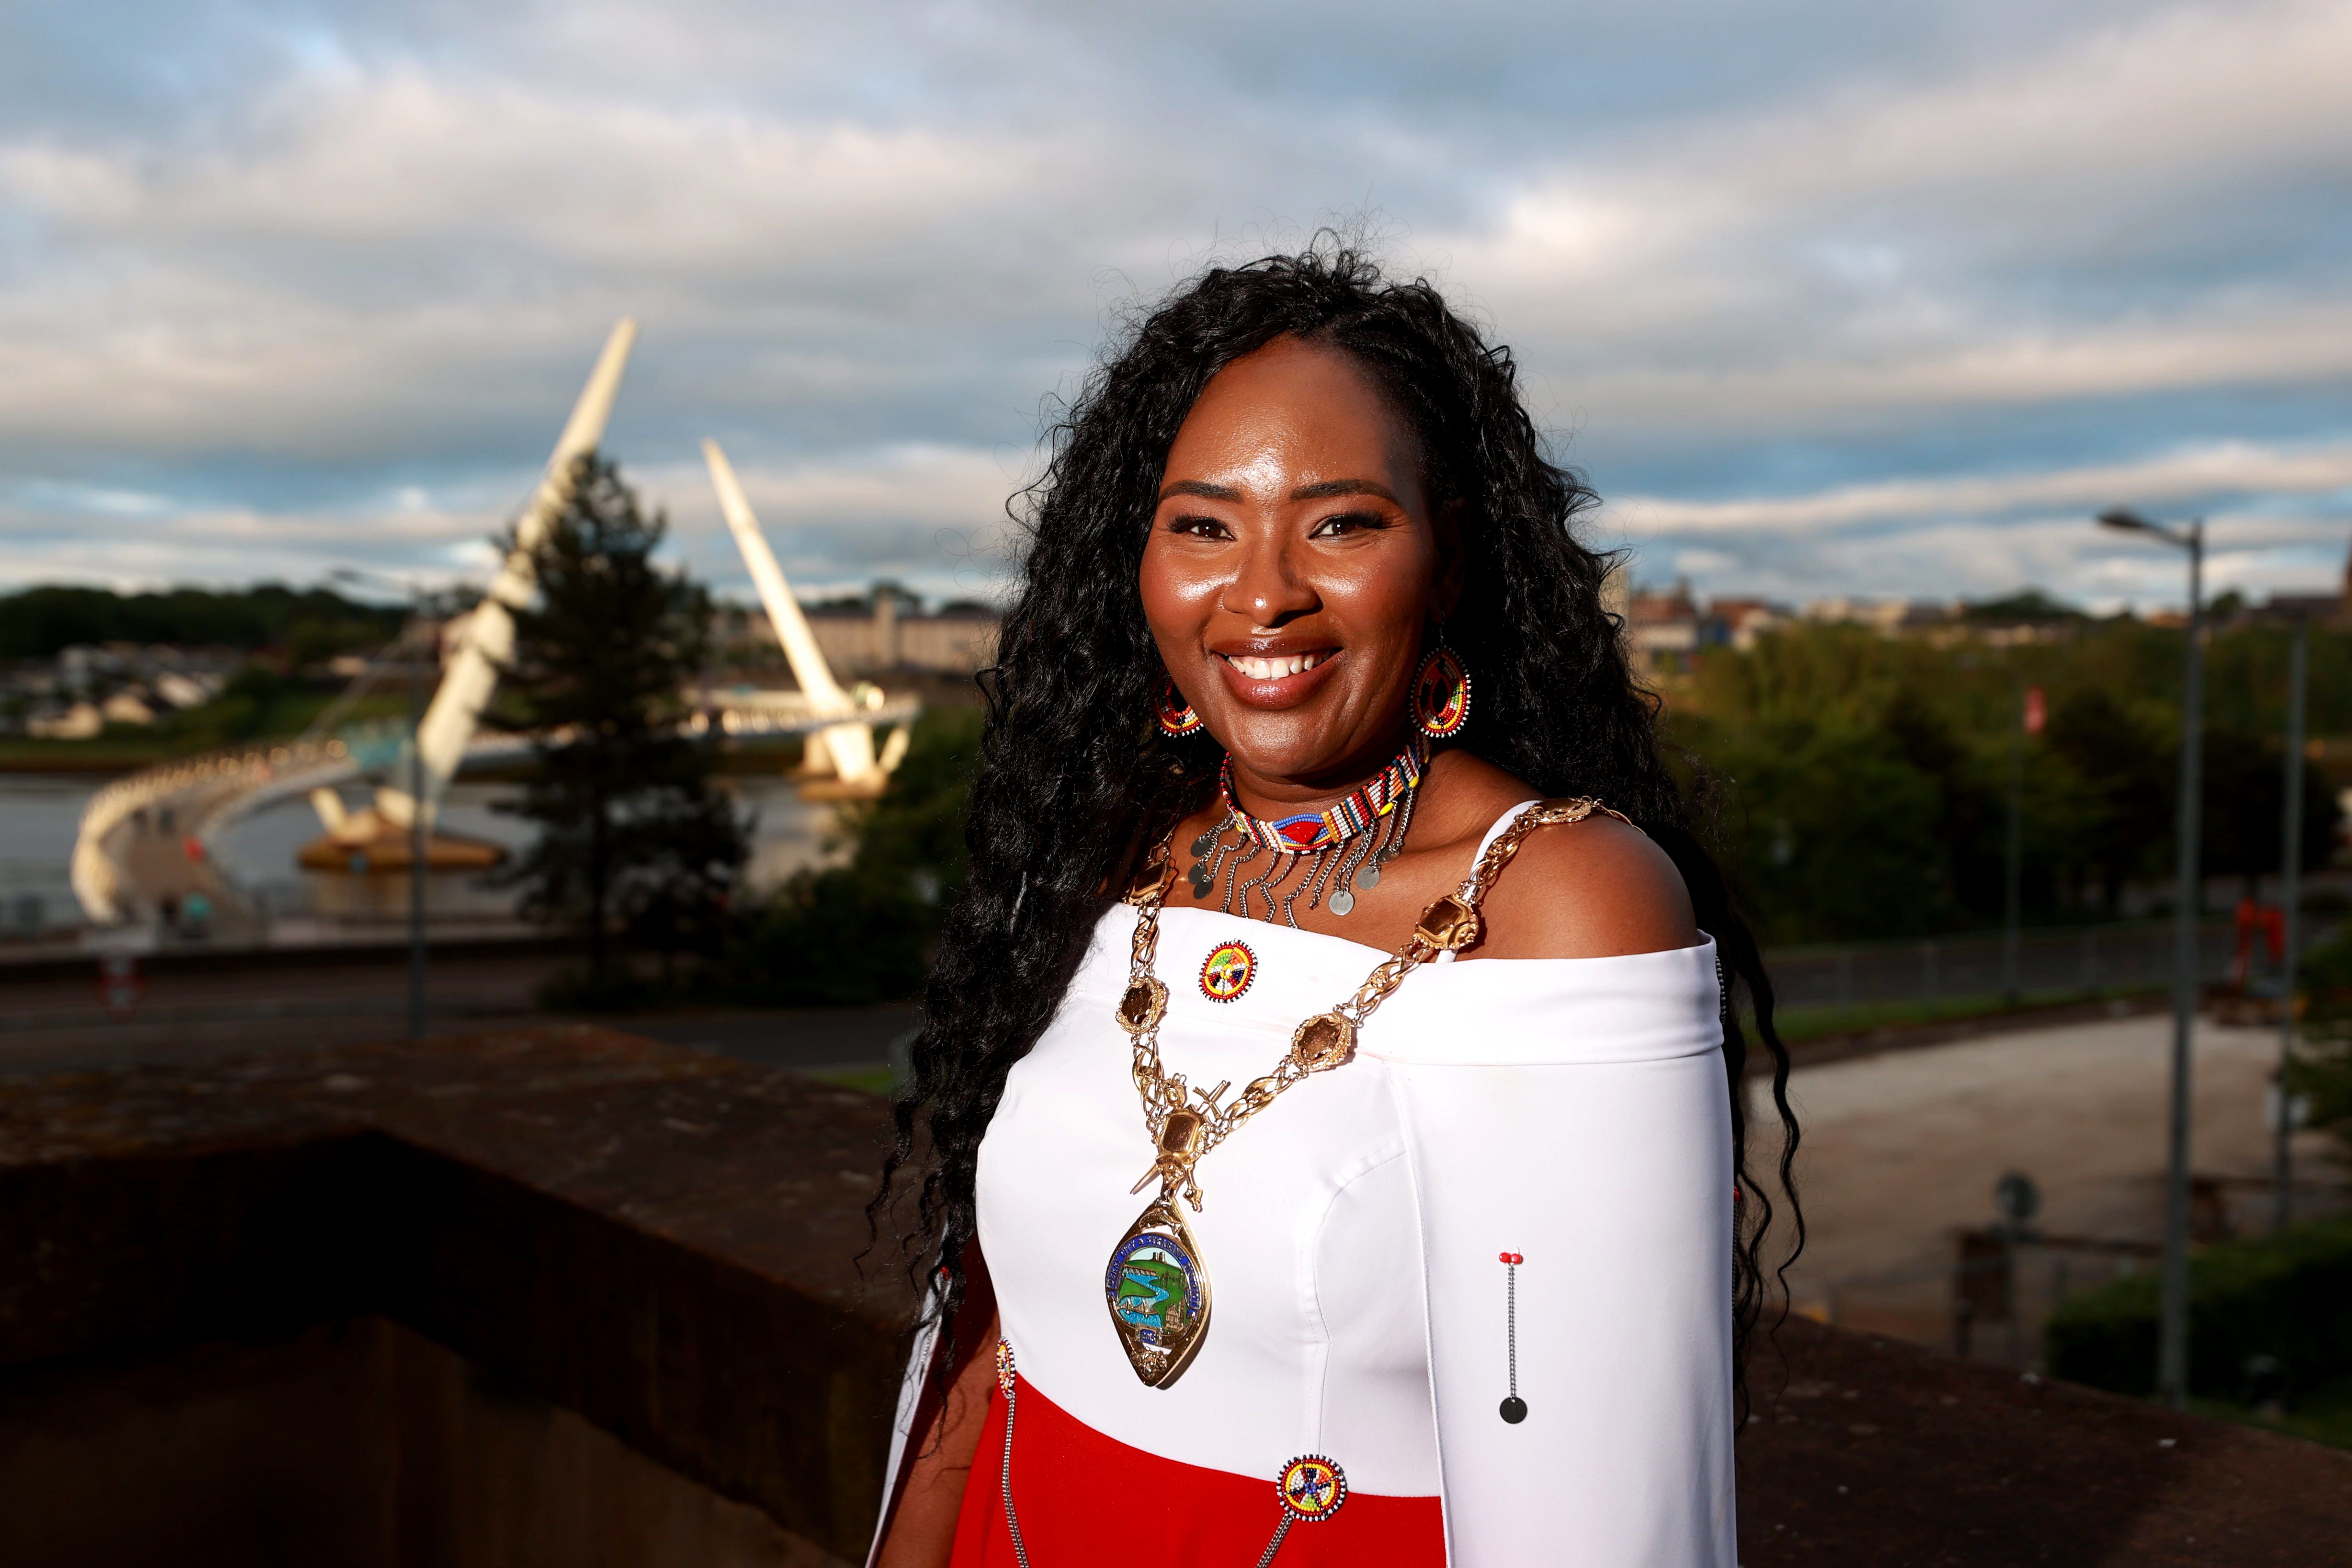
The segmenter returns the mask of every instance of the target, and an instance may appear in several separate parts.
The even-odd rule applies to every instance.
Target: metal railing
[[[2001,933],[1995,931],[1895,942],[1771,950],[1765,954],[1780,1007],[1852,1006],[2001,995],[2007,988]],[[2027,932],[2019,943],[2016,988],[2020,995],[2084,994],[2157,988],[2170,983],[2173,934],[2168,921],[2134,921],[2068,931]],[[2235,947],[2234,927],[2227,920],[2208,921],[2200,939],[2200,980],[2214,981],[2228,975]]]

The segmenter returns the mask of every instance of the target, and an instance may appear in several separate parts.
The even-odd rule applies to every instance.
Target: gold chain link
[[[1171,881],[1169,852],[1175,829],[1155,847],[1146,864],[1159,866],[1158,880],[1130,895],[1139,910],[1130,949],[1130,985],[1146,984],[1162,995],[1141,1027],[1132,1027],[1132,1074],[1156,1151],[1171,1112],[1192,1109],[1202,1119],[1201,1133],[1187,1153],[1163,1154],[1154,1166],[1171,1192],[1179,1187],[1196,1212],[1202,1202],[1193,1172],[1205,1155],[1291,1087],[1314,1072],[1336,1068],[1353,1057],[1356,1031],[1412,971],[1449,948],[1458,949],[1475,940],[1482,900],[1528,836],[1539,826],[1579,821],[1598,812],[1629,823],[1630,819],[1590,798],[1541,802],[1528,809],[1488,846],[1458,891],[1432,904],[1413,933],[1393,954],[1377,965],[1349,999],[1301,1025],[1291,1049],[1270,1073],[1248,1083],[1230,1104],[1216,1105],[1225,1085],[1205,1093],[1192,1090],[1183,1076],[1164,1071],[1157,1038],[1164,1007],[1164,987],[1154,973],[1160,908]],[[1324,1020],[1338,1021],[1336,1040],[1346,1048],[1309,1052],[1307,1033]],[[1446,929],[1468,933],[1446,942],[1432,939],[1449,899],[1466,910],[1466,926],[1458,921]]]

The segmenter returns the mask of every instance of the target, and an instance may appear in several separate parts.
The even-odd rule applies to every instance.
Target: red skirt
[[[1084,1426],[1019,1378],[1017,1423],[1011,1470],[1013,1498],[1032,1568],[1254,1568],[1286,1516],[1276,1496],[1276,1476],[1255,1478],[1181,1463],[1126,1445]],[[1445,1556],[1440,1500],[1435,1496],[1381,1496],[1350,1490],[1343,1506],[1325,1520],[1291,1525],[1272,1568],[1444,1568]],[[1019,1568],[1003,1508],[1004,1398],[992,1390],[989,1415],[961,1503],[950,1568]]]

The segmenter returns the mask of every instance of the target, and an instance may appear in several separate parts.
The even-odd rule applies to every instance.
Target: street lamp
[[[2096,522],[2109,529],[2143,533],[2185,551],[2188,563],[2188,609],[2179,793],[2175,936],[2174,1016],[2166,1223],[2158,1390],[2175,1408],[2185,1408],[2188,1389],[2190,1092],[2193,1030],[2200,981],[2201,726],[2202,717],[2201,583],[2204,524],[2200,518],[2176,528],[2155,522],[2126,509],[2101,512]]]
[[[2287,737],[2285,749],[2281,881],[2282,926],[2280,949],[2283,974],[2280,1002],[2280,1060],[2273,1156],[2273,1230],[2284,1230],[2290,1218],[2292,1073],[2297,1022],[2296,1010],[2299,958],[2303,801],[2309,630],[2308,618],[2296,616],[2290,655]]]
[[[427,834],[424,805],[425,795],[420,735],[425,709],[425,676],[433,667],[425,658],[425,592],[422,587],[374,573],[342,567],[329,574],[332,579],[353,583],[370,580],[399,587],[411,597],[411,617],[403,636],[409,657],[404,659],[408,679],[411,735],[409,746],[410,940],[408,1028],[410,1038],[423,1040],[428,1030],[426,887]]]

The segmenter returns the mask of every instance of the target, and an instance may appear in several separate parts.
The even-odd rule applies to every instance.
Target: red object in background
[[[119,1020],[129,1017],[143,997],[144,983],[138,973],[135,955],[116,952],[101,958],[97,987],[100,1004],[110,1016]]]
[[[2023,711],[2023,729],[2028,735],[2041,735],[2046,727],[2047,709],[2043,688],[2029,687],[2025,691]]]
[[[194,835],[188,835],[183,838],[183,850],[187,860],[192,863],[202,863],[205,858],[205,848],[201,840]]]
[[[2241,899],[2235,911],[2235,947],[2231,973],[2232,984],[2242,989],[2250,976],[2253,944],[2260,939],[2273,968],[2283,963],[2284,946],[2284,909],[2257,903],[2252,899]]]

